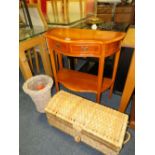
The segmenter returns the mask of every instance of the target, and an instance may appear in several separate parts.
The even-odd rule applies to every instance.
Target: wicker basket
[[[63,91],[59,91],[49,102],[45,109],[46,114],[49,124],[56,127],[74,137],[75,141],[80,142],[78,141],[82,141],[87,144],[106,154],[113,155],[114,155],[118,154],[122,147],[123,142],[127,126],[128,119],[128,115],[124,114],[112,109],[98,104],[77,96]]]
[[[30,95],[30,96],[34,102],[37,110],[38,112],[43,113],[45,112],[44,109],[51,97],[51,88],[53,84],[53,79],[50,77],[46,75],[36,75],[38,76],[34,76],[29,79],[24,83],[23,88],[24,92],[29,95]],[[44,86],[43,87],[43,89],[37,90],[39,89],[35,89],[40,85]]]

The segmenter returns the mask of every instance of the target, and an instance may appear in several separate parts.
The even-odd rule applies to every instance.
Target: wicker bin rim
[[[26,81],[23,85],[23,89],[25,93],[33,95],[38,95],[42,94],[46,92],[50,89],[51,89],[51,88],[53,84],[53,80],[50,76],[39,74],[41,75],[37,75],[32,77]],[[28,86],[30,83],[34,83],[38,81],[39,80],[45,80],[47,84],[46,84],[44,88],[40,90],[33,90],[28,87]]]

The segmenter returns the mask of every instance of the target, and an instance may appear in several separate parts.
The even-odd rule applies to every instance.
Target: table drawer
[[[101,52],[101,48],[100,45],[92,44],[94,45],[90,44],[91,45],[87,44],[73,44],[70,46],[70,50],[71,54],[75,54],[76,55],[77,54],[83,56],[99,56]]]
[[[65,53],[63,52],[68,52],[68,44],[67,43],[63,43],[58,41],[52,40],[50,40],[50,44],[52,49],[56,50],[56,51],[61,53],[61,52]]]

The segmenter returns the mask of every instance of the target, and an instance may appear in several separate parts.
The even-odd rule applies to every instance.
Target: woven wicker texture
[[[63,91],[59,91],[49,102],[46,108],[45,109],[46,112],[54,115],[64,120],[73,124],[73,126],[80,128],[80,129],[89,133],[97,137],[118,149],[121,149],[123,142],[126,129],[127,125],[128,117],[127,115],[119,112],[110,108],[103,106],[93,102],[77,96]]]
[[[34,76],[28,79],[23,85],[23,89],[26,94],[30,95],[30,96],[35,104],[35,106],[38,112],[43,113],[45,112],[44,109],[51,97],[51,88],[53,84],[53,79],[50,77],[46,75],[38,75]],[[43,89],[39,90],[38,90],[35,88],[39,85],[43,85],[44,87]]]

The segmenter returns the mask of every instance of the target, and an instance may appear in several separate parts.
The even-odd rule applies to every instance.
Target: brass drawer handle
[[[85,52],[86,51],[88,51],[88,47],[83,46],[82,45],[81,50]]]
[[[61,48],[61,44],[60,43],[56,43],[56,48]]]

